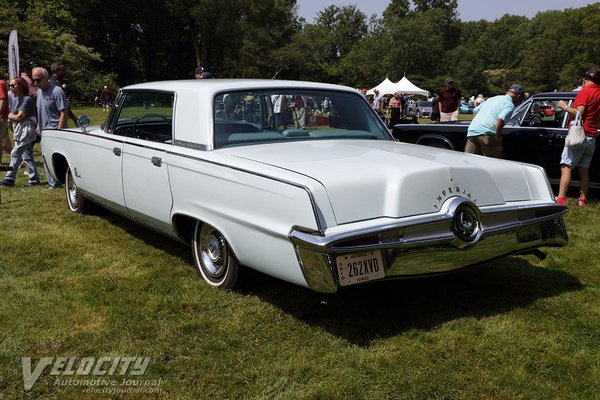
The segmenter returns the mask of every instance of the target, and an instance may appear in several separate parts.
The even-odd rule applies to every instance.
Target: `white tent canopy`
[[[367,91],[368,96],[369,95],[373,95],[374,94],[374,90],[376,89],[380,92],[379,93],[383,95],[388,94],[393,94],[395,91],[394,86],[395,88],[395,85],[387,76],[380,84],[373,88]]]
[[[394,83],[387,78],[378,85],[367,92],[368,96],[374,94],[374,90],[377,89],[381,95],[392,94],[396,92],[403,94],[416,94],[425,96],[429,96],[429,92],[420,88],[416,86],[412,83],[404,76],[400,81]]]
[[[429,92],[418,87],[411,82],[405,76],[394,85],[395,91],[401,94],[415,94],[429,97]]]

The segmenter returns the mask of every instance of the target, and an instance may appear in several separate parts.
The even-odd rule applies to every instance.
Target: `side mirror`
[[[78,125],[82,130],[82,132],[86,132],[86,128],[90,125],[90,118],[86,115],[82,115],[78,117],[77,121]]]

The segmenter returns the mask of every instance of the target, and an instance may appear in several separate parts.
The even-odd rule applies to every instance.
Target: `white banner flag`
[[[14,78],[19,76],[19,55],[18,38],[17,31],[13,29],[10,33],[8,45],[8,52],[9,66],[8,64],[9,71],[9,75],[10,79]]]

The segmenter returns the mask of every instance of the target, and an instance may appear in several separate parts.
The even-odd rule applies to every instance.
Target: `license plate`
[[[373,251],[344,255],[336,257],[336,262],[340,285],[345,286],[383,278],[385,275],[384,266],[380,249]]]

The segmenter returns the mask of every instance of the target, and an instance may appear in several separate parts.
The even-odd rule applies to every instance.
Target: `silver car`
[[[406,115],[410,117],[425,118],[430,118],[432,111],[432,101],[416,101],[409,103],[407,107]]]

